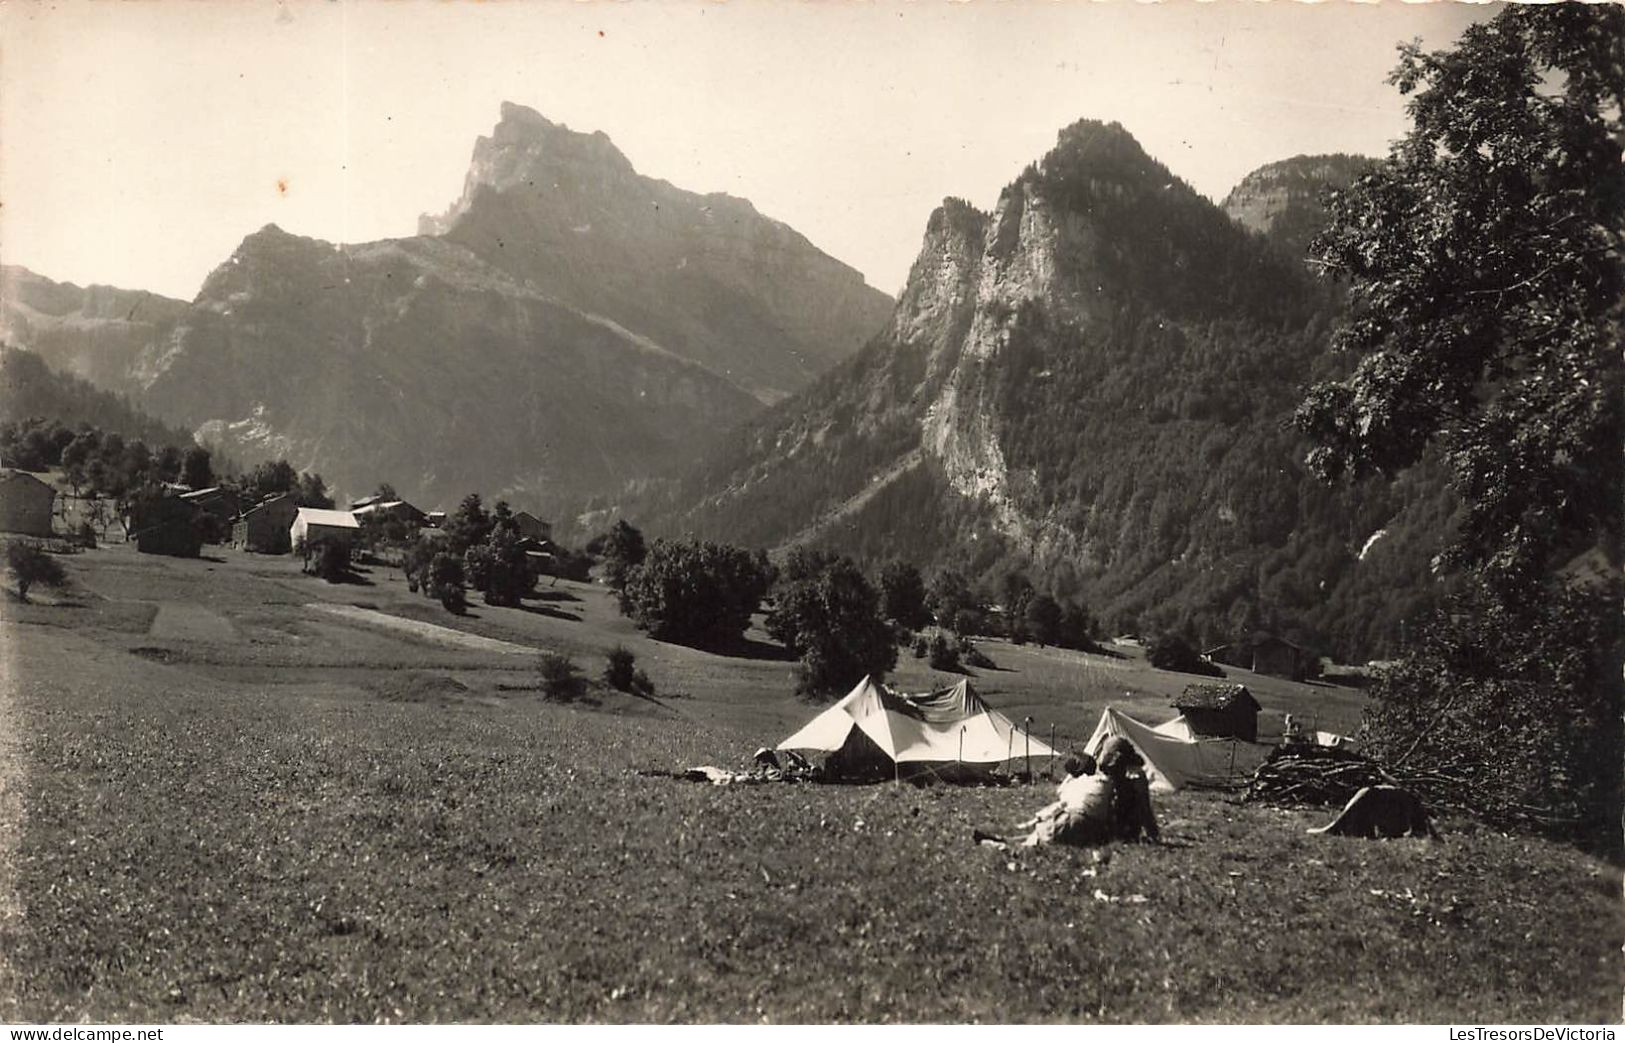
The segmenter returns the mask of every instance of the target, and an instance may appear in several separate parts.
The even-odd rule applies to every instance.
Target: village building
[[[520,536],[544,543],[551,541],[552,529],[551,523],[544,521],[527,511],[516,512],[512,517]]]
[[[1258,633],[1239,641],[1215,647],[1204,652],[1203,656],[1214,662],[1249,670],[1256,673],[1296,680],[1304,680],[1319,674],[1319,658],[1311,651],[1272,634]]]
[[[1192,735],[1201,738],[1234,738],[1256,743],[1258,732],[1258,715],[1262,708],[1245,686],[1236,684],[1198,683],[1188,685],[1172,705],[1183,717]]]
[[[240,514],[240,497],[236,491],[227,487],[215,486],[204,489],[180,494],[179,498],[224,523],[231,523]]]
[[[364,523],[367,518],[375,516],[392,519],[408,525],[421,527],[425,524],[427,517],[425,513],[405,500],[385,500],[375,497],[370,497],[360,502],[362,506],[352,506],[350,513],[354,515],[358,521]]]
[[[164,495],[144,502],[133,509],[128,523],[129,539],[135,542],[140,553],[183,557],[198,557],[204,540],[203,527],[199,524],[200,510],[180,497]]]
[[[294,548],[304,547],[307,552],[322,542],[337,542],[348,548],[359,531],[359,525],[354,515],[347,511],[299,507],[289,530],[290,542]]]
[[[0,471],[0,531],[43,537],[49,537],[52,533],[51,523],[56,491],[51,485],[28,472],[7,468]]]
[[[232,544],[236,548],[258,553],[275,554],[288,553],[292,548],[290,528],[299,511],[298,503],[292,493],[283,493],[267,499],[240,516],[233,527]]]

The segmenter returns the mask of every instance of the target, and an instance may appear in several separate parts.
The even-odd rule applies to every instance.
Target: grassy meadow
[[[1245,806],[1220,793],[1184,792],[1158,802],[1166,844],[1009,854],[971,844],[971,828],[1007,826],[1050,798],[1049,787],[709,786],[639,773],[707,763],[738,768],[816,711],[792,695],[792,666],[758,629],[749,648],[728,657],[650,641],[619,616],[603,588],[560,581],[519,610],[474,604],[462,619],[407,591],[399,572],[374,566],[355,584],[331,585],[300,574],[297,561],[217,550],[201,561],[153,558],[118,544],[64,559],[71,586],[4,599],[0,647],[0,764],[6,765],[0,824],[0,965],[0,1021],[1124,1022],[1217,1021],[1594,1022],[1618,1018],[1622,982],[1620,870],[1569,848],[1443,821],[1444,840],[1375,842],[1305,835],[1331,813]],[[1004,712],[1064,745],[1083,741],[1108,701],[1154,724],[1190,677],[1154,671],[1128,649],[1117,659],[983,641],[996,666],[972,680]],[[591,675],[614,643],[631,647],[659,689],[652,701],[594,687],[586,701],[562,707],[541,700],[533,655],[475,648],[373,619],[375,613],[572,656]],[[1229,672],[1273,711],[1293,710],[1327,730],[1352,730],[1361,712],[1359,692]],[[911,689],[951,680],[904,653],[894,680]],[[347,617],[320,610],[322,603],[370,610]]]

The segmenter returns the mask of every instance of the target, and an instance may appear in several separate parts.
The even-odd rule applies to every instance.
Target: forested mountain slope
[[[1381,654],[1402,620],[1436,592],[1428,566],[1452,507],[1436,478],[1422,477],[1355,489],[1321,487],[1300,466],[1305,446],[1283,426],[1309,381],[1335,371],[1325,338],[1338,302],[1287,250],[1243,229],[1148,156],[1122,127],[1086,121],[1063,130],[1056,148],[1007,187],[990,215],[952,199],[932,215],[911,277],[886,328],[856,359],[739,432],[678,484],[629,504],[629,514],[658,531],[689,532],[754,545],[817,544],[877,560],[894,556],[990,578],[1018,566],[1056,594],[1080,594],[1113,625],[1184,629],[1206,642],[1265,627],[1347,657]]]

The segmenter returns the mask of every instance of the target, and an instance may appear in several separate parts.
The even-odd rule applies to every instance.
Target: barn
[[[299,507],[289,530],[290,543],[296,548],[303,545],[307,551],[324,542],[338,542],[348,548],[359,530],[359,525],[352,512],[306,507]]]
[[[284,493],[265,500],[242,515],[233,527],[232,542],[234,547],[258,553],[279,554],[288,553],[291,549],[290,528],[300,509],[292,493]]]
[[[1230,665],[1257,673],[1302,681],[1319,673],[1319,659],[1313,652],[1275,635],[1259,632],[1238,641],[1206,650],[1203,655],[1214,662]]]
[[[1257,720],[1261,707],[1245,686],[1236,684],[1189,684],[1171,704],[1184,718],[1193,736],[1203,738],[1235,738],[1250,742],[1257,742],[1258,727]]]
[[[0,531],[44,537],[52,535],[52,516],[56,491],[52,486],[27,472],[8,468],[0,471]]]

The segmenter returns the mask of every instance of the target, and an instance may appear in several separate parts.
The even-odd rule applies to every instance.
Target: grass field
[[[1167,844],[1011,855],[970,844],[971,827],[1008,825],[1048,799],[1047,788],[711,787],[637,773],[707,763],[736,767],[815,711],[790,695],[792,667],[755,632],[757,655],[720,656],[650,641],[619,617],[602,588],[561,582],[521,610],[475,605],[460,619],[407,592],[399,574],[379,567],[339,587],[301,575],[293,560],[217,552],[218,561],[159,560],[116,545],[65,560],[73,586],[5,605],[0,631],[0,767],[0,1021],[256,1021],[1604,1021],[1620,1016],[1620,870],[1567,848],[1444,821],[1445,841],[1372,842],[1305,835],[1328,814],[1242,806],[1218,794],[1186,792],[1159,802]],[[1064,744],[1084,740],[1107,701],[1155,723],[1188,679],[1121,659],[985,642],[997,666],[973,680],[1000,709]],[[625,643],[659,686],[655,702],[595,689],[586,705],[541,702],[529,656],[477,648],[374,619],[380,613],[531,648],[566,651],[595,673],[608,646]],[[1359,693],[1233,673],[1272,711],[1293,710],[1334,731],[1358,722]],[[915,688],[946,680],[905,655],[897,681]]]

